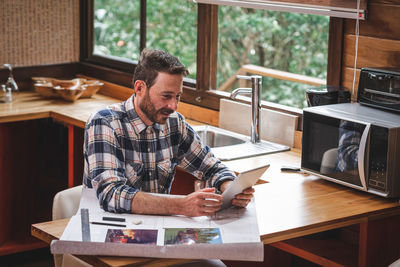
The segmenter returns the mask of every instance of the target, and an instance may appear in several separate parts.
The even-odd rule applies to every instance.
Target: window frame
[[[219,110],[219,102],[221,98],[229,98],[229,94],[225,92],[221,92],[211,89],[216,87],[217,48],[218,42],[218,6],[198,3],[197,44],[197,50],[196,63],[197,67],[196,78],[196,82],[192,79],[184,79],[183,92],[182,101],[191,104],[215,110]],[[137,62],[130,60],[125,60],[117,57],[93,55],[93,35],[94,13],[94,0],[80,0],[80,14],[81,24],[80,53],[81,71],[87,74],[97,75],[95,73],[100,73],[102,79],[125,86],[131,87],[131,77]],[[327,78],[327,84],[331,85],[340,86],[341,74],[344,19],[338,18],[330,17],[329,28],[328,55]],[[140,51],[145,47],[146,37],[146,0],[141,0],[140,43]],[[297,115],[302,117],[302,110],[266,101],[262,101],[263,107],[283,112]],[[235,100],[240,102],[249,103],[251,98],[247,100]]]

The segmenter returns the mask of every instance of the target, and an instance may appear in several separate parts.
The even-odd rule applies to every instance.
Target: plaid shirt
[[[202,145],[198,135],[185,121],[182,115],[176,112],[170,115],[166,123],[162,125],[157,123],[151,126],[146,126],[136,113],[133,103],[134,95],[126,101],[113,105],[92,115],[86,124],[84,140],[84,171],[83,182],[85,186],[96,189],[98,199],[103,210],[122,213],[131,211],[131,201],[138,191],[169,194],[177,165],[181,167],[198,178],[207,182],[207,186],[219,188],[222,182],[228,180],[232,180],[236,177],[233,172],[229,171],[210,151],[209,147]]]

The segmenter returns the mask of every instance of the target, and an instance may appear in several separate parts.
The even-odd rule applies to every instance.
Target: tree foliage
[[[219,6],[219,30],[217,80],[218,87],[235,73],[243,64],[251,64],[324,79],[326,78],[328,34],[329,21],[328,17],[292,13],[250,9],[237,7]],[[147,0],[146,23],[146,47],[162,49],[178,57],[188,68],[193,79],[196,75],[197,17],[197,5],[191,1],[153,0]],[[140,52],[140,0],[95,0],[95,41],[94,52],[103,55],[109,55],[137,60]],[[305,89],[311,86],[264,77],[262,98],[274,102],[301,108],[305,106]]]
[[[224,6],[219,8],[219,41],[218,64],[218,84],[220,85],[245,64],[252,64],[265,67],[324,79],[326,79],[328,34],[329,21],[327,17],[294,13],[250,9]],[[287,105],[301,108],[305,106],[305,89],[311,86],[275,79],[268,77],[263,77],[262,99]]]

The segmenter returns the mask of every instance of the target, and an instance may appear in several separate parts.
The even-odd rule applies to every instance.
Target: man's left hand
[[[234,199],[232,201],[232,205],[239,207],[246,207],[250,202],[254,195],[253,196],[254,191],[255,191],[253,187],[249,187],[242,191],[242,193],[236,195]],[[232,181],[226,181],[228,182],[224,182],[221,186],[221,191],[224,192],[229,186]]]

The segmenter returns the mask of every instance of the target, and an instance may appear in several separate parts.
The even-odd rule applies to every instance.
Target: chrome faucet
[[[260,97],[262,85],[262,76],[258,75],[245,76],[241,75],[237,75],[237,79],[242,79],[251,80],[251,84],[252,84],[251,88],[238,88],[232,91],[230,96],[232,99],[236,99],[237,95],[251,95],[251,142],[254,143],[260,142],[260,121],[259,123],[261,105],[260,102],[261,102]]]

